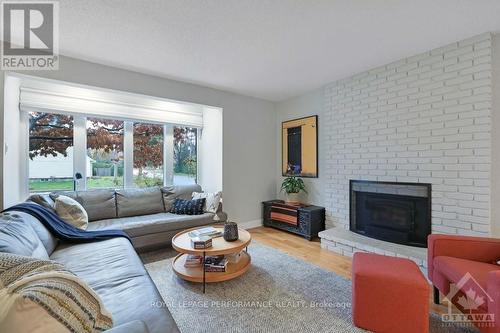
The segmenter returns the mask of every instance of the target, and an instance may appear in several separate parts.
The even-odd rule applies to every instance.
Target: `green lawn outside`
[[[72,180],[50,181],[45,181],[33,180],[35,181],[30,180],[29,185],[30,192],[48,191],[59,190],[72,190],[73,188],[73,182]]]
[[[34,180],[29,183],[30,192],[54,191],[57,190],[73,190],[73,180],[62,180],[46,181]],[[123,187],[123,177],[118,178],[116,183],[114,177],[110,176],[111,177],[103,177],[88,179],[87,182],[87,189],[100,188],[108,188]]]
[[[73,180],[63,179],[65,180],[42,181],[40,180],[30,180],[29,185],[30,192],[47,192],[59,190],[73,190]],[[87,189],[106,188],[115,188],[123,186],[123,177],[119,177],[116,183],[113,176],[107,177],[92,178],[87,180]],[[134,176],[134,184],[139,187],[162,186],[163,182],[162,178],[146,178]],[[192,175],[177,173],[174,175],[179,176],[193,177]]]

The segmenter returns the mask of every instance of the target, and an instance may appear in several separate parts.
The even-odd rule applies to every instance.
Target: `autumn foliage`
[[[67,156],[67,149],[73,146],[73,117],[66,115],[32,112],[29,121],[29,154],[30,160],[39,155],[43,157],[60,155]],[[123,158],[124,130],[124,122],[117,120],[87,118],[87,148],[106,156],[109,161],[116,163]],[[134,168],[141,170],[146,167],[153,168],[160,168],[163,164],[163,125],[142,123],[134,123],[133,131],[134,149]],[[188,159],[193,159],[196,164],[196,129],[181,127],[174,127],[174,161],[176,165],[193,162]]]
[[[163,166],[163,126],[161,125],[138,123],[134,123],[134,168],[144,168],[145,166],[156,168]]]
[[[43,113],[31,113],[29,120],[29,132],[30,136],[29,145],[29,157],[32,159],[37,156],[42,156],[46,157],[50,155],[55,157],[58,153],[67,156],[67,148],[73,145],[73,117],[64,115],[58,115]]]

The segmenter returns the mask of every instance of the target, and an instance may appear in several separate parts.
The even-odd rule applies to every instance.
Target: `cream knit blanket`
[[[0,253],[0,323],[20,299],[30,300],[38,304],[52,317],[73,332],[101,332],[114,326],[111,314],[106,311],[98,295],[84,282],[62,265],[56,262],[48,260],[39,260],[34,258],[5,253]]]

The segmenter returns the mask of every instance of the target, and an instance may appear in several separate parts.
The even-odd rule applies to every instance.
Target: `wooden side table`
[[[302,236],[309,240],[311,240],[318,235],[320,231],[325,230],[325,208],[323,207],[312,205],[304,205],[296,207],[297,213],[297,225],[292,224],[273,219],[271,215],[271,209],[274,204],[285,204],[284,200],[272,200],[263,202],[263,225],[294,233]]]
[[[203,292],[205,292],[206,283],[226,281],[238,277],[244,273],[250,268],[251,258],[248,253],[247,248],[251,241],[251,237],[250,233],[242,229],[238,229],[239,239],[233,242],[226,242],[222,236],[212,239],[212,247],[205,249],[195,249],[191,247],[191,239],[188,233],[201,227],[195,227],[183,231],[175,235],[172,240],[172,247],[179,253],[173,260],[172,265],[174,272],[181,278],[188,281],[202,283],[203,285]],[[243,251],[241,259],[236,263],[228,263],[225,272],[205,272],[204,265],[206,256],[213,256],[237,253]],[[199,255],[203,257],[202,265],[198,267],[185,267],[184,265],[188,254]],[[213,226],[217,229],[224,230],[221,227]]]

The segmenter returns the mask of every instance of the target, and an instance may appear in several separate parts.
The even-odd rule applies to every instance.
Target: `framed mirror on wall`
[[[282,176],[293,176],[314,178],[318,178],[318,130],[318,117],[316,115],[282,122]]]

